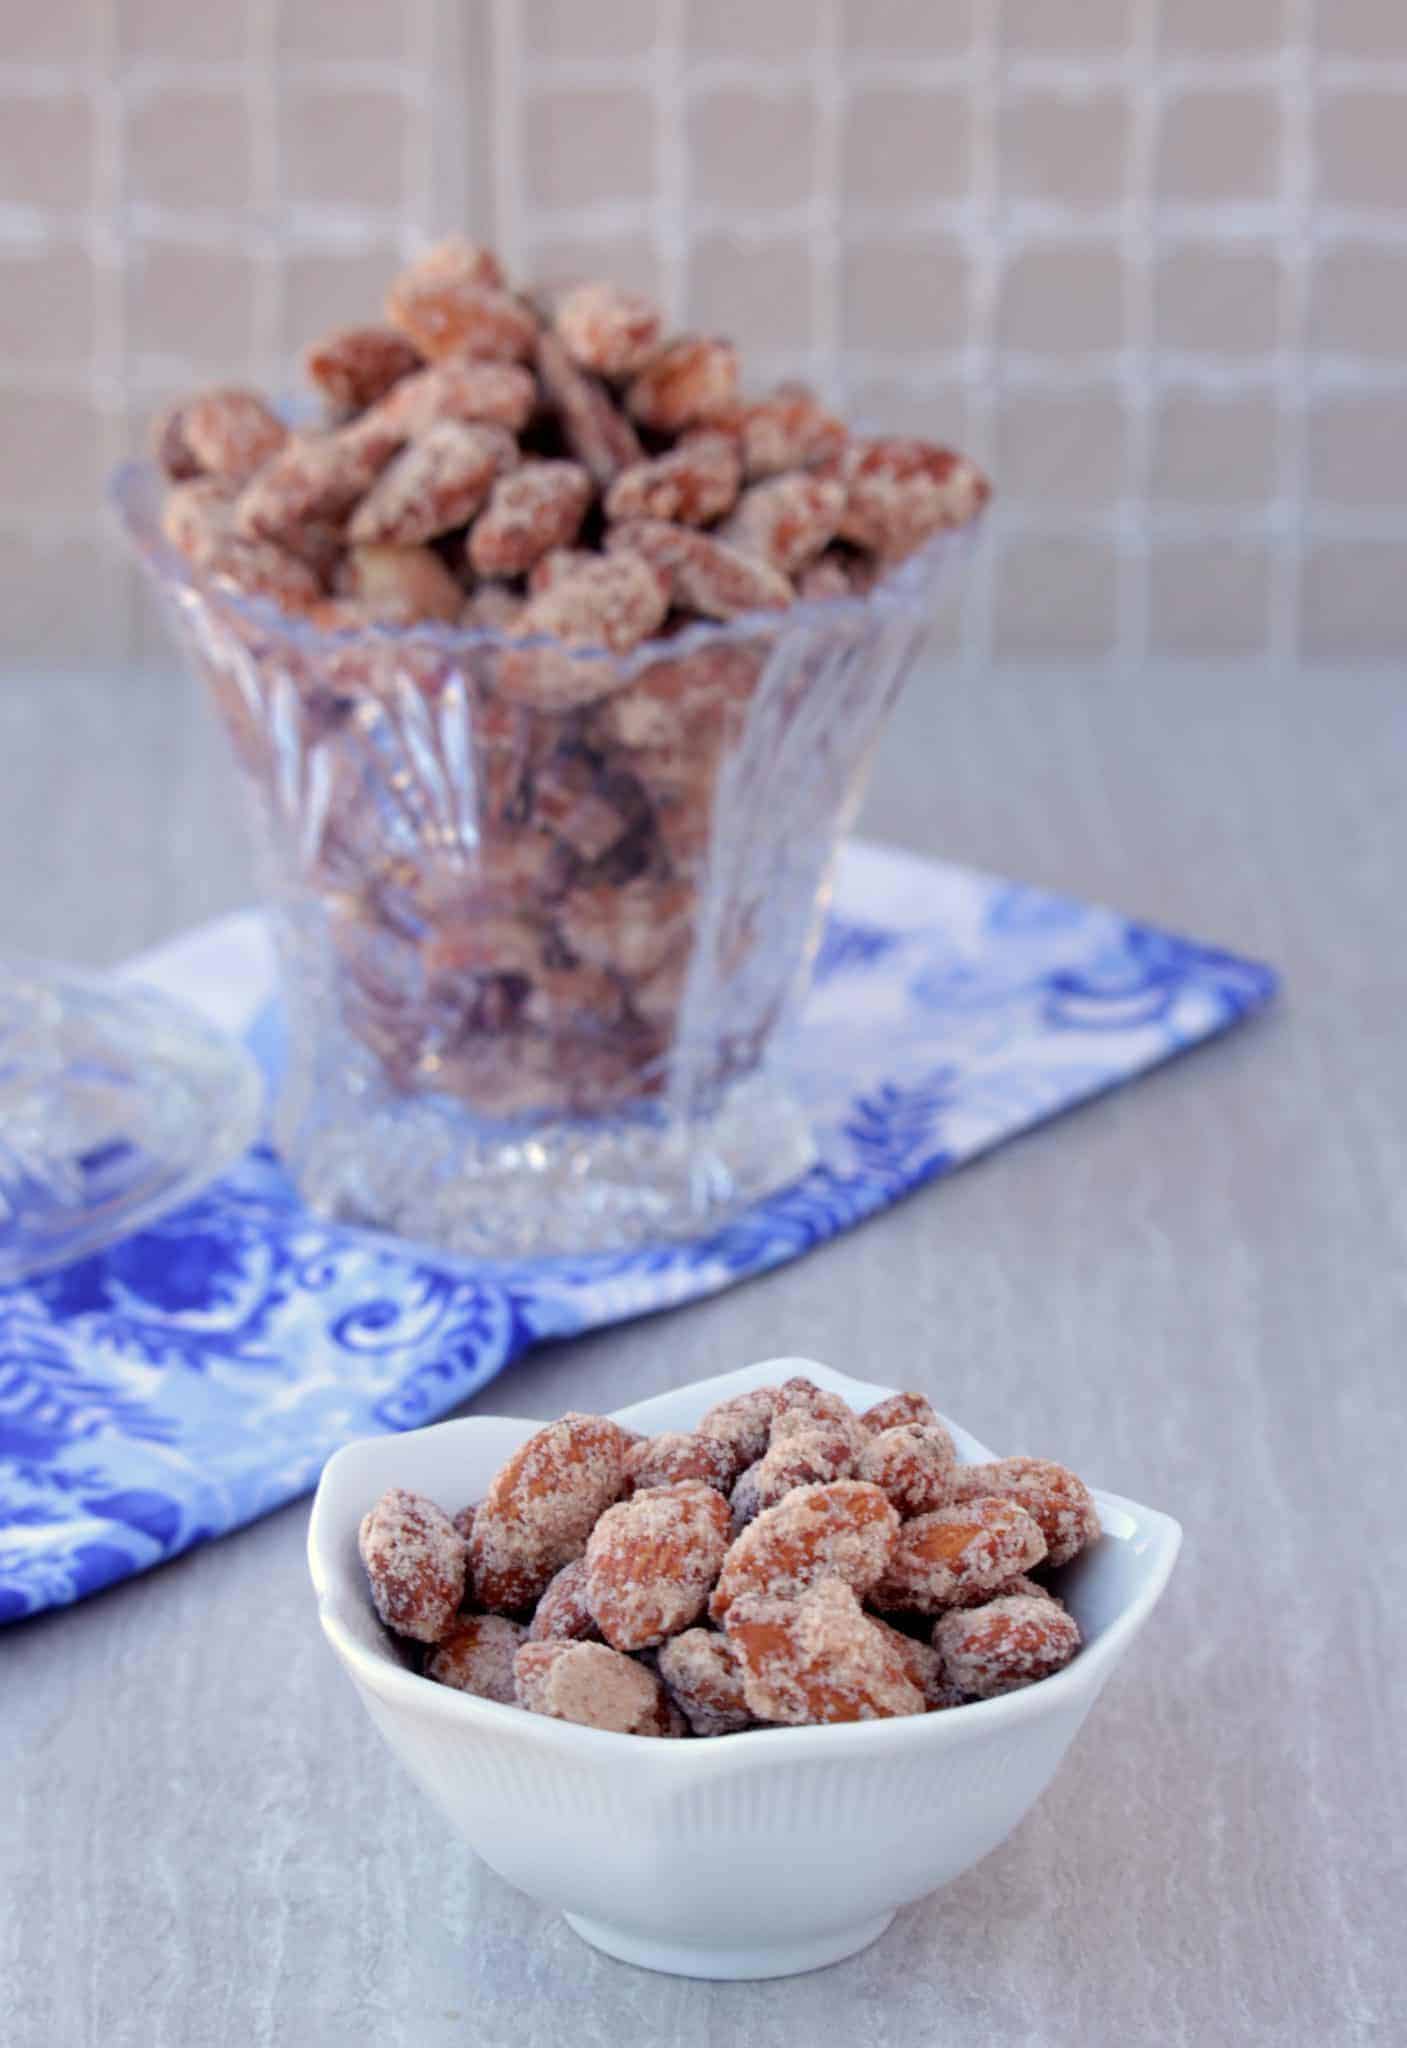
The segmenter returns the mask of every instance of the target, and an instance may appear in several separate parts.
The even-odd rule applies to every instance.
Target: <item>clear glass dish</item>
[[[485,629],[434,625],[326,631],[199,577],[160,535],[161,477],[148,463],[119,471],[113,494],[128,536],[155,581],[186,657],[208,685],[252,793],[280,942],[288,1012],[288,1060],[275,1111],[275,1140],[314,1208],[479,1256],[627,1247],[656,1236],[695,1234],[803,1173],[814,1157],[806,1116],[787,1088],[778,1048],[807,985],[836,849],[855,813],[878,735],[972,529],[940,535],[868,592],[690,626],[619,655]]]
[[[0,1284],[10,1284],[99,1250],[187,1201],[239,1158],[258,1133],[264,1097],[258,1069],[247,1051],[169,997],[139,984],[77,973],[37,962],[0,959]]]

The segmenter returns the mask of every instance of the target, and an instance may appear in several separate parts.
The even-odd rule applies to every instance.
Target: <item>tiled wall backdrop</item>
[[[736,333],[759,376],[806,371],[860,419],[952,437],[990,463],[1002,494],[996,533],[944,643],[967,664],[1066,657],[1126,669],[1149,657],[1395,658],[1407,640],[1407,3],[1391,0],[227,0],[48,0],[7,14],[0,54],[0,627],[7,656],[84,661],[151,645],[142,610],[94,512],[102,476],[164,395],[193,381],[232,376],[285,384],[301,338],[374,305],[387,272],[422,231],[459,223],[496,238],[526,274],[604,271],[657,289],[676,318]]]

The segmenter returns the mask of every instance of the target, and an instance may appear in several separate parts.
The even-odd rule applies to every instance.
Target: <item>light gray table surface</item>
[[[1230,669],[1101,679],[1074,672],[918,679],[886,741],[865,823],[871,833],[1099,899],[1274,961],[1286,976],[1283,1001],[1265,1018],[967,1169],[804,1261],[708,1303],[538,1354],[469,1405],[536,1416],[616,1404],[765,1354],[803,1353],[929,1393],[991,1443],[1042,1450],[1183,1520],[1187,1544],[1170,1593],[1031,1819],[977,1870],[902,1916],[877,1947],[823,1974],[770,1984],[713,1986],[648,1975],[603,1959],[477,1864],[383,1749],[316,1628],[303,1560],[305,1504],[73,1609],[0,1633],[0,2040],[9,2048],[428,2048],[656,2043],[1079,2044],[1347,2044],[1407,2041],[1404,1734],[1407,1730],[1403,1381],[1407,1255],[1407,684],[1388,673],[1287,678]],[[216,740],[189,687],[157,672],[118,680],[0,678],[0,941],[108,962],[248,895],[238,814]]]

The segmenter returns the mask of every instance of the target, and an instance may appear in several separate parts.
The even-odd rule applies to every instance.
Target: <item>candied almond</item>
[[[837,1578],[827,1578],[790,1597],[752,1597],[739,1601],[728,1618],[728,1637],[740,1660],[746,1704],[760,1720],[791,1725],[810,1725],[913,1715],[925,1711],[925,1697],[909,1676],[908,1663],[889,1634],[864,1614],[852,1589]]]
[[[801,383],[787,383],[761,398],[739,406],[734,429],[740,440],[745,474],[749,482],[830,460],[842,451],[848,434],[842,422],[823,407],[813,392]]]
[[[468,537],[468,559],[477,574],[488,577],[510,577],[524,574],[545,552],[573,543],[592,496],[591,478],[578,463],[543,459],[526,463],[495,481],[486,507],[475,522]]]
[[[780,609],[791,603],[795,594],[788,580],[766,563],[749,556],[706,533],[661,521],[637,520],[619,523],[608,530],[606,544],[609,551],[638,553],[668,577],[673,600],[679,609],[726,621],[752,609]]]
[[[285,444],[288,430],[258,394],[237,388],[220,388],[203,393],[185,404],[181,414],[181,436],[201,472],[221,476],[244,483]]]
[[[537,337],[537,322],[530,309],[493,280],[497,271],[496,260],[486,251],[464,242],[441,244],[408,266],[392,283],[385,302],[386,319],[428,360],[459,356],[513,361],[531,357]]]
[[[377,1612],[383,1622],[398,1633],[425,1643],[436,1643],[449,1632],[456,1619],[466,1584],[467,1546],[445,1511],[425,1497],[404,1489],[391,1488],[362,1519],[359,1531],[359,1550]]]
[[[788,1426],[786,1418],[805,1418],[807,1423],[826,1422],[847,1429],[855,1429],[858,1419],[846,1401],[836,1393],[821,1388],[804,1375],[793,1375],[776,1389],[771,1440],[775,1441],[779,1433],[785,1434]]]
[[[903,1423],[871,1435],[863,1446],[856,1469],[858,1476],[881,1486],[905,1520],[938,1509],[950,1499],[957,1452],[948,1430],[936,1421],[932,1423]]]
[[[219,533],[201,556],[200,567],[211,579],[231,585],[245,595],[262,598],[290,612],[299,613],[314,604],[322,597],[322,586],[310,567],[287,549],[271,541],[248,539],[234,533]]]
[[[1048,1600],[1061,1607],[1065,1605],[1050,1588],[1026,1574],[1017,1574],[995,1590],[990,1598],[995,1599],[1019,1595],[1025,1597]]]
[[[748,487],[719,533],[720,538],[743,553],[759,558],[786,575],[796,574],[833,539],[846,502],[842,485],[830,478],[799,472],[781,475]]]
[[[974,518],[991,492],[986,480],[971,462],[955,452],[919,440],[893,437],[851,442],[840,457],[835,471],[847,494],[838,529],[840,536],[889,560],[903,559],[939,529],[964,525]]]
[[[1038,1523],[1048,1548],[1044,1562],[1051,1567],[1063,1566],[1099,1537],[1101,1529],[1097,1507],[1085,1483],[1071,1470],[1046,1459],[1017,1456],[959,1468],[955,1474],[953,1497],[958,1501],[992,1495],[1016,1502]]]
[[[650,974],[681,944],[691,928],[695,893],[689,884],[659,881],[644,875],[623,885],[603,884],[573,890],[557,915],[562,938],[576,955],[592,964],[614,969],[632,979]]]
[[[949,1680],[968,1695],[987,1699],[1029,1685],[1054,1673],[1070,1661],[1081,1645],[1081,1633],[1075,1620],[1056,1602],[1017,1595],[997,1598],[981,1606],[943,1615],[935,1627],[934,1640]]]
[[[536,366],[545,395],[558,414],[561,433],[569,452],[587,470],[597,487],[606,488],[618,473],[641,460],[643,451],[637,434],[604,385],[579,369],[555,334],[543,331],[537,343]]]
[[[459,623],[465,627],[486,629],[499,632],[515,631],[526,601],[508,583],[486,580],[476,586],[465,603],[459,617]]]
[[[476,1598],[486,1610],[511,1612],[528,1607],[542,1593],[561,1566],[580,1556],[600,1513],[619,1496],[624,1486],[627,1437],[610,1419],[571,1413],[530,1436],[497,1472],[476,1515],[470,1549]]]
[[[587,1569],[584,1557],[574,1559],[555,1574],[537,1602],[527,1633],[530,1641],[598,1639],[598,1632],[586,1603]]]
[[[534,563],[527,576],[527,590],[529,598],[540,595],[572,572],[600,559],[594,552],[580,547],[562,547],[549,550]]]
[[[698,1423],[699,1433],[715,1438],[727,1445],[732,1457],[735,1476],[760,1459],[768,1447],[776,1396],[774,1388],[764,1386],[729,1397],[711,1407]]]
[[[668,599],[661,576],[639,557],[625,554],[590,558],[557,577],[528,603],[522,618],[520,631],[549,633],[570,646],[603,646],[616,653],[625,653],[656,631],[665,618]]]
[[[236,517],[239,530],[250,537],[278,539],[291,536],[311,522],[343,520],[366,493],[399,444],[399,436],[376,422],[372,412],[331,434],[292,436],[247,484],[240,497]]]
[[[884,1398],[863,1412],[859,1418],[863,1428],[874,1434],[908,1423],[931,1424],[939,1420],[927,1396],[917,1392],[900,1392]]]
[[[206,561],[219,541],[231,532],[236,487],[225,479],[197,475],[175,485],[166,492],[161,511],[161,527],[164,538],[179,552],[198,566]]]
[[[741,475],[737,451],[727,436],[701,431],[673,449],[621,471],[607,490],[604,507],[607,518],[616,521],[648,518],[695,526],[705,526],[729,511],[737,499]],[[839,485],[830,487],[838,498],[843,498]]]
[[[666,1641],[659,1650],[657,1668],[665,1686],[697,1736],[716,1736],[740,1731],[755,1724],[744,1695],[742,1669],[736,1651],[726,1635],[696,1626]]]
[[[466,522],[483,506],[496,479],[513,468],[519,458],[513,437],[501,427],[445,419],[436,423],[389,461],[357,508],[346,531],[352,543],[377,542],[406,546],[426,542]]]
[[[737,395],[738,371],[737,351],[730,342],[720,338],[686,335],[668,343],[636,374],[626,393],[626,410],[639,424],[663,434],[677,434],[731,407]]]
[[[792,1418],[799,1426],[778,1436],[775,1429],[770,1447],[758,1465],[752,1482],[758,1509],[774,1506],[797,1486],[829,1482],[855,1475],[854,1441],[849,1430],[831,1423],[813,1421],[799,1417]]]
[[[762,1511],[736,1538],[726,1556],[709,1608],[713,1620],[724,1624],[734,1600],[749,1595],[791,1596],[824,1577],[841,1577],[862,1598],[884,1575],[899,1527],[898,1515],[881,1490],[864,1482],[843,1480],[793,1489],[778,1505]]]
[[[351,546],[339,573],[339,595],[357,602],[370,618],[388,625],[412,624],[418,621],[455,621],[463,605],[463,590],[437,554],[427,547],[375,544]]]
[[[515,1705],[514,1656],[527,1635],[522,1626],[496,1614],[462,1616],[426,1661],[425,1674],[435,1681],[458,1690],[507,1705]]]
[[[730,1448],[719,1440],[701,1433],[666,1432],[644,1439],[631,1450],[627,1461],[629,1481],[636,1488],[652,1488],[672,1485],[689,1480],[700,1481],[726,1494],[732,1482],[733,1460]]]
[[[556,307],[553,323],[569,355],[583,369],[608,378],[627,376],[643,367],[657,348],[662,324],[659,310],[646,295],[605,282],[584,282],[567,292]]]
[[[328,334],[308,349],[303,362],[309,379],[338,413],[360,412],[386,394],[401,379],[420,369],[422,360],[417,351],[395,329],[380,323],[342,327]]]
[[[587,1607],[608,1643],[620,1650],[636,1650],[655,1645],[693,1623],[702,1611],[716,1579],[729,1541],[728,1503],[712,1487],[696,1481],[635,1491],[632,1497],[603,1511],[586,1545]]]
[[[420,370],[398,382],[367,414],[367,421],[399,439],[413,439],[441,420],[452,419],[468,424],[496,425],[516,434],[526,425],[536,403],[536,383],[531,371],[516,363],[450,358]]]
[[[936,1613],[950,1607],[969,1607],[985,1602],[1004,1581],[1038,1563],[1045,1554],[1045,1541],[1035,1521],[1013,1501],[985,1498],[945,1506],[902,1523],[886,1569],[873,1594],[873,1604],[881,1608]]]
[[[514,1673],[518,1704],[529,1711],[590,1727],[628,1734],[659,1735],[665,1719],[660,1681],[643,1664],[600,1643],[552,1641],[525,1642],[515,1654]]]

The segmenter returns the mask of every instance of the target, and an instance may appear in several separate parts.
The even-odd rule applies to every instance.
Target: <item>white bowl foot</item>
[[[580,1938],[611,1957],[650,1970],[700,1979],[747,1980],[788,1976],[817,1969],[842,1961],[869,1946],[887,1930],[895,1915],[891,1912],[842,1928],[799,1940],[754,1946],[722,1947],[669,1943],[649,1935],[576,1914],[564,1913],[566,1922]]]

